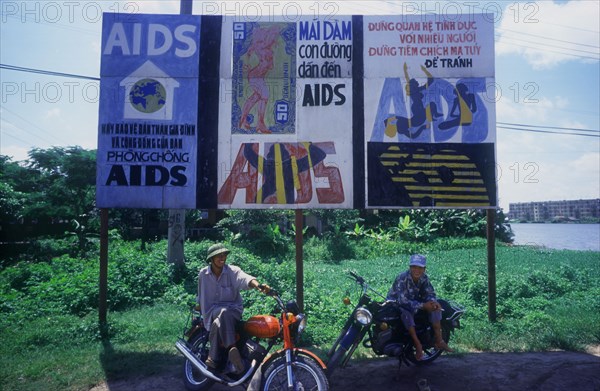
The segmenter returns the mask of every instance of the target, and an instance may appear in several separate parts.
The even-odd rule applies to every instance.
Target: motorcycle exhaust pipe
[[[179,339],[175,345],[178,351],[185,356],[185,358],[191,362],[194,367],[201,371],[203,375],[215,381],[220,383],[224,383],[224,381],[210,372],[205,364],[197,358],[187,346],[186,341]]]

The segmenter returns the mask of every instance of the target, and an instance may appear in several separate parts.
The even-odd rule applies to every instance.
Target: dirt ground
[[[330,380],[330,390],[335,391],[361,390],[368,391],[397,390],[428,390],[417,386],[417,382],[424,378],[431,391],[600,391],[600,347],[596,347],[588,353],[564,352],[522,353],[484,353],[448,354],[441,357],[432,364],[424,366],[398,367],[398,360],[386,358],[358,361],[352,361],[348,367],[336,371]],[[174,368],[162,375],[104,383],[92,388],[91,391],[184,391],[180,368]],[[210,391],[241,391],[241,387],[231,388],[216,384]]]

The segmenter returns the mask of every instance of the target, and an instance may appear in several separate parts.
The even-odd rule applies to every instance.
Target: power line
[[[561,49],[579,52],[585,53],[588,54],[597,55],[600,53],[586,50],[577,49],[554,45],[546,44],[540,42],[530,41],[518,38],[512,37],[506,37],[499,34],[495,36],[501,39],[506,39],[524,42],[533,44],[540,45],[547,47],[551,47]]]
[[[28,144],[30,144],[30,142],[29,142],[11,134],[6,132],[7,131],[4,131],[1,133],[5,136],[7,136],[22,142]],[[5,121],[9,123],[11,122],[7,121]],[[13,125],[15,124],[10,123]]]
[[[19,20],[21,23],[32,22],[36,24],[41,24],[47,26],[55,27],[61,29],[68,30],[91,35],[98,35],[98,32],[96,31],[64,24],[52,21],[52,22],[45,20],[45,18],[37,18],[37,21],[35,15],[32,19],[26,15],[21,16],[13,15],[9,15],[0,13],[3,18],[9,18]]]
[[[519,124],[513,123],[497,122],[497,124],[505,125],[510,126],[515,126],[531,128],[539,128],[550,129],[567,130],[576,131],[587,132],[600,133],[600,130],[589,129],[573,128],[565,127],[545,126],[537,125]]]
[[[600,131],[596,130],[573,128],[533,125],[509,123],[498,122],[498,128],[543,133],[570,135],[593,137],[600,137],[600,135],[596,135],[576,133],[557,132],[537,129],[537,128],[573,131],[580,132],[590,132],[599,133]],[[77,78],[99,81],[101,79],[88,76],[57,72],[38,69],[15,66],[6,64],[0,64],[0,69],[4,69],[24,72],[41,74],[53,76]],[[44,130],[40,128],[14,113],[4,107],[4,109],[12,113],[32,125],[43,131]],[[560,53],[562,54],[575,56],[579,57],[590,58],[592,57],[579,56],[565,53]]]
[[[11,125],[16,129],[19,129],[32,135],[37,138],[50,144],[53,144],[53,142],[46,138],[41,136],[41,135],[30,132],[23,128],[22,128],[14,123],[4,118],[3,121]],[[9,136],[24,142],[29,143],[11,134],[4,131],[2,133],[5,135]]]
[[[596,49],[600,48],[598,45],[594,45],[548,37],[540,35],[516,31],[504,28],[496,28],[497,33],[496,38],[501,37],[504,39],[511,39],[521,41],[527,43],[544,46],[544,48],[530,46],[519,44],[513,44],[528,49],[540,51],[544,50],[545,51],[563,55],[585,59],[600,60],[598,57],[593,57],[544,49],[547,47],[552,47],[565,50],[580,52],[597,56],[598,53],[589,51],[561,46],[552,45],[545,43],[525,40],[517,38],[508,37],[501,33],[502,31],[521,35],[526,35],[555,42],[559,42]],[[595,32],[595,31],[550,23],[550,25],[554,25],[566,28],[571,28],[584,31]],[[400,7],[401,5],[391,1],[385,2],[395,7]],[[479,8],[483,9],[482,7],[474,6],[474,8]]]
[[[24,72],[29,73],[33,73],[45,75],[54,76],[73,78],[89,80],[100,81],[100,78],[93,77],[74,74],[58,72],[51,71],[39,69],[31,68],[16,66],[5,64],[0,64],[0,69],[4,69],[8,70]]]
[[[551,37],[543,36],[524,32],[516,31],[504,28],[499,28],[496,30],[502,30],[506,31],[520,35],[525,35],[530,36],[555,42],[559,42],[582,46],[591,47],[597,49],[600,47],[597,45],[592,45],[574,42],[572,41],[563,40]]]
[[[543,22],[545,24],[557,26],[570,29],[577,30],[594,33],[596,34],[600,34],[600,31],[583,28],[572,26],[564,25],[555,23]]]
[[[498,28],[495,40],[501,42],[505,40],[519,41],[540,46],[542,47],[535,47],[514,43],[513,45],[535,50],[539,51],[543,50],[549,52],[586,59],[599,60],[598,56],[599,52],[573,48],[571,47],[559,46],[541,42],[523,39],[519,36],[526,35],[541,39],[550,40],[554,42],[560,42],[572,45],[577,45],[585,47],[589,47],[598,50],[600,46],[580,43],[571,41],[557,39],[539,35],[522,32],[518,32],[513,30]],[[545,49],[548,48],[556,48],[574,52],[579,52],[593,55],[594,57],[579,55],[571,53],[567,53],[560,51]],[[518,34],[519,38],[505,35],[507,34],[501,32],[502,30],[511,33]]]
[[[534,50],[537,51],[548,52],[569,56],[585,59],[589,59],[599,61],[600,59],[600,58],[580,55],[552,50],[529,46],[515,43],[516,44],[512,44],[512,45],[521,47]]]
[[[47,135],[54,138],[57,141],[64,143],[66,143],[66,141],[45,130],[37,125],[28,120],[20,115],[9,109],[4,106],[0,105],[1,109],[8,112],[17,117],[24,122],[36,128]],[[52,143],[52,142],[45,139],[33,133],[31,133],[35,136],[44,139],[44,140]],[[18,128],[26,131],[26,130],[14,124],[13,125]]]
[[[497,126],[497,128],[512,130],[516,130],[520,131],[529,132],[541,133],[556,134],[563,135],[578,136],[589,137],[600,138],[600,135],[589,134],[575,133],[558,132],[546,130],[532,129],[525,128],[519,127],[501,126]]]

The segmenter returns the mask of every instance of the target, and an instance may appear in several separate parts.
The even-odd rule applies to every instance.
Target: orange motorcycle
[[[306,316],[301,312],[296,302],[292,300],[284,304],[276,290],[270,290],[267,294],[277,302],[278,315],[257,315],[239,323],[237,328],[239,337],[237,341],[237,346],[245,366],[243,373],[235,374],[231,365],[226,361],[220,362],[217,369],[209,370],[205,363],[210,347],[209,334],[204,326],[201,313],[192,308],[191,327],[187,327],[183,337],[176,342],[176,349],[186,357],[184,367],[184,380],[186,388],[193,391],[201,391],[209,389],[213,384],[218,383],[232,387],[241,385],[249,389],[270,391],[279,390],[314,390],[325,391],[330,388],[325,374],[326,366],[318,356],[307,350],[296,347],[296,341],[306,327]],[[283,348],[269,355],[270,350],[282,340]],[[227,357],[224,353],[220,357]]]

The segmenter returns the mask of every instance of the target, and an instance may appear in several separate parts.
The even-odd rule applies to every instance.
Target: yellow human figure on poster
[[[411,105],[410,110],[412,116],[391,116],[385,120],[385,135],[391,138],[394,137],[399,133],[411,139],[416,139],[429,125],[434,120],[441,116],[437,111],[435,103],[424,104],[425,92],[431,85],[435,79],[425,67],[421,66],[422,71],[427,75],[427,82],[421,86],[417,80],[409,77],[407,64],[405,62],[404,67],[404,73],[406,81],[406,95],[410,100]]]

